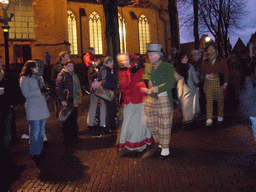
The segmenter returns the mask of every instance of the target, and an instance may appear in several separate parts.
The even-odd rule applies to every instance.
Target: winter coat
[[[46,96],[41,93],[37,79],[36,79],[32,77],[24,76],[20,78],[20,85],[22,93],[26,99],[25,108],[26,110],[27,120],[31,121],[34,120],[41,120],[50,117],[50,115],[46,101],[45,97]]]
[[[4,74],[4,78],[0,82],[0,87],[3,87],[4,89],[4,94],[2,95],[0,95],[0,111],[2,112],[6,112],[9,108],[12,104],[12,106],[16,106],[18,103],[18,86],[10,76],[6,74]]]
[[[144,84],[142,81],[142,76],[144,72],[144,68],[139,69],[136,73],[132,73],[131,70],[132,69],[124,68],[119,72],[119,91],[121,94],[122,101],[121,106],[123,106],[129,104],[130,102],[134,104],[137,104],[142,103],[146,96],[147,95],[139,90],[143,87],[146,88],[145,82]]]
[[[113,90],[117,90],[118,88],[117,78],[115,74],[113,73],[112,69],[106,66],[103,66],[100,71],[98,75],[98,76],[97,80],[100,81],[102,80],[103,84],[103,87],[109,89]]]
[[[73,79],[71,75],[63,70],[58,74],[56,81],[56,93],[60,101],[68,101],[73,99]]]

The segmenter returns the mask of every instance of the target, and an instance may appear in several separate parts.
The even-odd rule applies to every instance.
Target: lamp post
[[[15,15],[11,13],[9,18],[8,15],[8,10],[9,4],[9,0],[0,0],[0,2],[3,12],[3,17],[0,17],[0,22],[4,24],[2,27],[4,31],[3,35],[4,35],[5,52],[5,61],[6,71],[9,72],[9,47],[8,43],[9,37],[9,30],[10,26],[8,26],[8,22],[12,20],[10,19]]]

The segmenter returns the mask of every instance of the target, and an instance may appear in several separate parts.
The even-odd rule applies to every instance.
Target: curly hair
[[[33,73],[33,70],[31,70],[35,68],[37,64],[36,61],[32,60],[28,60],[24,65],[20,74],[20,77],[24,76],[28,76],[31,77]]]

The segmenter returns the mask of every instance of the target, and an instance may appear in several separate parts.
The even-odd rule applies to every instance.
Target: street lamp
[[[5,61],[6,71],[9,72],[9,47],[8,43],[9,35],[9,30],[10,26],[8,26],[8,22],[12,20],[10,19],[15,15],[11,13],[9,18],[8,15],[8,10],[9,4],[9,0],[0,0],[0,4],[2,8],[3,12],[3,17],[0,17],[0,22],[4,24],[2,27],[4,31],[3,35],[4,35],[5,52]]]
[[[207,42],[211,41],[211,38],[208,36],[205,37],[205,42]]]

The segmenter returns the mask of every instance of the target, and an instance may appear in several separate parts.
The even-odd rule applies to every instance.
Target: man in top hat
[[[226,60],[218,56],[217,50],[216,46],[214,42],[211,42],[207,44],[206,49],[208,56],[206,60],[202,62],[201,74],[205,79],[204,87],[204,91],[206,96],[206,107],[207,117],[206,126],[211,126],[213,122],[213,101],[217,99],[218,105],[218,116],[217,120],[218,122],[222,122],[223,121],[224,113],[224,91],[226,88],[229,82],[230,77],[227,65]]]
[[[158,145],[159,150],[161,151],[160,156],[161,159],[165,159],[170,155],[169,148],[170,140],[172,124],[173,114],[173,104],[172,93],[171,91],[174,86],[175,80],[174,74],[175,72],[173,65],[169,63],[163,61],[163,54],[161,51],[161,45],[152,43],[148,47],[148,53],[149,59],[151,63],[152,69],[149,75],[150,80],[147,88],[141,88],[141,91],[145,92],[148,96],[146,100],[144,110],[147,117],[147,124],[153,136],[154,140]],[[152,149],[157,149],[156,147]]]

